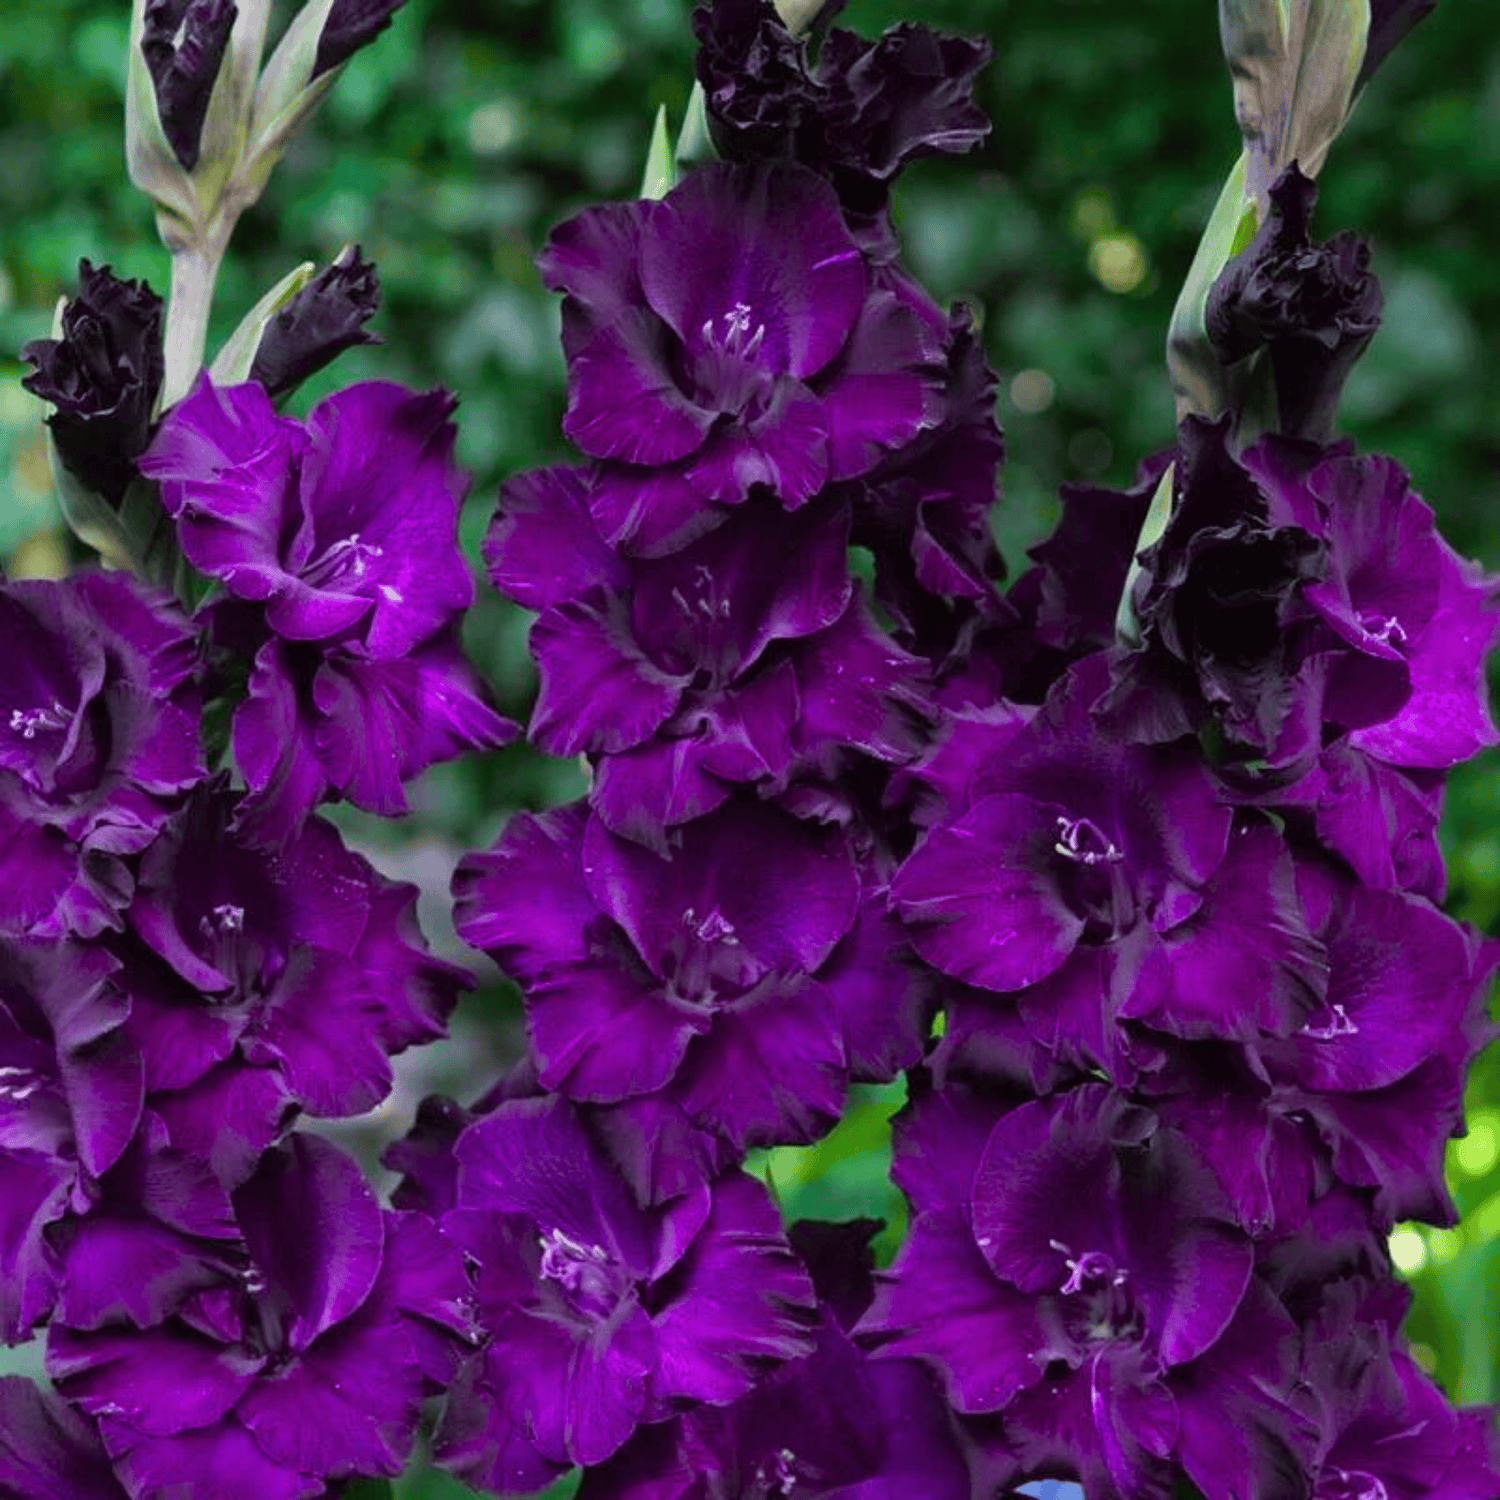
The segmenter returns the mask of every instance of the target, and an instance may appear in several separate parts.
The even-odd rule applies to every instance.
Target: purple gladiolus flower
[[[654,1209],[642,1209],[619,1171],[569,1103],[555,1097],[511,1100],[469,1127],[456,1143],[458,1207],[443,1219],[446,1234],[462,1246],[475,1270],[479,1320],[490,1340],[457,1377],[434,1444],[439,1463],[470,1483],[501,1490],[536,1488],[573,1463],[600,1464],[622,1446],[642,1422],[660,1421],[687,1404],[730,1405],[774,1367],[811,1351],[815,1295],[806,1273],[788,1247],[770,1198],[755,1180],[734,1172]]]
[[[1286,1448],[1294,1414],[1286,1407],[1296,1373],[1296,1327],[1272,1292],[1252,1277],[1253,1253],[1207,1160],[1184,1136],[1102,1084],[1088,1083],[1061,1095],[1020,1105],[951,1085],[940,1093],[917,1092],[898,1133],[895,1176],[913,1203],[911,1234],[857,1331],[874,1338],[880,1355],[921,1358],[940,1376],[950,1401],[960,1413],[1002,1413],[1002,1444],[994,1459],[1004,1484],[1048,1474],[1079,1476],[1088,1490],[1145,1498],[1167,1493],[1174,1457],[1214,1499],[1244,1491],[1215,1480],[1213,1465],[1224,1460],[1222,1417],[1230,1409],[1256,1420],[1235,1459],[1297,1469]],[[1217,1456],[1203,1440],[1211,1428],[1221,1437]]]
[[[237,1269],[188,1298],[165,1323],[141,1331],[109,1326],[86,1332],[53,1325],[48,1346],[48,1370],[61,1393],[97,1422],[105,1448],[132,1500],[176,1491],[214,1495],[250,1492],[277,1500],[322,1494],[330,1478],[399,1473],[413,1444],[421,1400],[454,1372],[458,1346],[472,1336],[467,1281],[459,1255],[422,1215],[382,1212],[354,1161],[318,1137],[296,1135],[266,1155],[257,1171],[232,1197],[241,1244]]]
[[[117,508],[136,472],[135,459],[149,443],[153,409],[165,372],[162,338],[163,300],[143,281],[121,281],[106,266],[95,269],[86,258],[79,263],[79,294],[67,302],[62,315],[62,338],[31,341],[21,353],[35,369],[21,381],[26,388],[55,407],[47,421],[64,465],[88,487]]]
[[[890,290],[875,289],[830,188],[813,173],[790,165],[748,169],[721,163],[690,174],[666,199],[588,209],[555,231],[540,261],[547,284],[564,292],[564,345],[570,367],[566,434],[591,457],[611,461],[590,502],[605,539],[648,555],[668,551],[713,527],[757,485],[767,486],[788,510],[802,506],[830,480],[860,476],[940,416],[941,350],[938,337]]]
[[[177,521],[185,554],[234,596],[214,607],[214,625],[255,660],[247,698],[234,714],[234,748],[253,795],[245,818],[259,839],[280,845],[295,837],[305,815],[327,794],[340,795],[387,816],[407,810],[403,782],[441,759],[507,742],[517,730],[490,707],[482,684],[457,644],[457,618],[472,600],[473,583],[457,544],[456,524],[466,478],[453,462],[452,400],[439,390],[422,395],[376,381],[353,386],[317,404],[304,424],[277,416],[260,385],[215,388],[205,376],[168,417],[143,462]]]
[[[361,857],[348,851],[330,824],[310,818],[295,841],[275,855],[247,846],[233,831],[237,800],[217,784],[198,795],[144,856],[130,924],[161,962],[134,956],[127,975],[134,1005],[129,1029],[141,1040],[154,1090],[189,1090],[214,1074],[205,1105],[215,1107],[226,1061],[239,1071],[269,1069],[281,1085],[260,1095],[276,1120],[292,1100],[317,1116],[361,1114],[382,1099],[390,1086],[389,1054],[440,1035],[467,974],[428,955],[411,914],[416,889],[387,882]]]
[[[140,466],[158,483],[189,560],[238,598],[264,603],[266,624],[279,638],[292,641],[356,641],[374,660],[399,660],[472,602],[473,583],[457,546],[455,523],[467,478],[453,462],[453,399],[441,390],[418,395],[390,383],[368,382],[347,388],[317,404],[304,423],[278,416],[260,385],[215,387],[205,375],[165,419]]]
[[[53,1310],[63,1266],[55,1245],[43,1234],[86,1198],[85,1183],[109,1170],[128,1146],[139,1122],[143,1098],[143,1060],[123,1029],[129,1003],[113,981],[119,965],[104,951],[71,942],[47,943],[0,940],[0,1203],[0,1262],[7,1270],[0,1287],[0,1341],[16,1343]]]
[[[854,513],[853,541],[870,548],[876,562],[876,596],[896,622],[896,636],[904,645],[939,662],[965,644],[976,623],[992,624],[1008,618],[997,585],[1005,570],[989,528],[989,514],[996,500],[1005,443],[995,416],[995,376],[985,359],[968,308],[956,303],[949,320],[947,409],[937,426],[897,452],[865,480]]]
[[[612,1460],[586,1473],[579,1493],[583,1500],[713,1500],[720,1496],[757,1500],[802,1493],[812,1500],[876,1500],[877,1496],[912,1494],[927,1500],[968,1500],[974,1485],[951,1418],[926,1372],[908,1361],[869,1361],[851,1341],[846,1330],[870,1302],[872,1291],[868,1238],[880,1225],[869,1220],[840,1225],[805,1222],[792,1226],[792,1243],[806,1258],[823,1306],[813,1354],[789,1364],[728,1408],[702,1407],[670,1422],[643,1428]],[[816,1255],[807,1254],[814,1236]]]
[[[1028,1030],[1064,1058],[1129,1081],[1130,1066],[1114,1023],[1135,1017],[1182,1037],[1287,1035],[1313,1011],[1327,982],[1322,954],[1298,906],[1290,854],[1271,828],[1243,823],[1231,838],[1231,817],[1200,758],[1184,745],[1149,750],[1110,739],[1092,719],[1088,708],[1107,676],[1104,658],[1080,662],[1026,726],[997,725],[994,759],[973,772],[968,811],[932,831],[895,875],[892,897],[919,954],[954,979],[1015,997]],[[953,1037],[986,1024],[982,1012],[967,1007]]]
[[[0,583],[0,633],[13,649],[14,667],[0,684],[0,825],[14,825],[14,838],[6,840],[20,875],[0,888],[0,931],[77,932],[90,936],[119,923],[119,908],[129,900],[130,877],[122,859],[144,848],[205,771],[199,740],[198,655],[190,626],[164,594],[123,573],[81,573],[63,581]]]
[[[1320,1305],[1306,1325],[1301,1402],[1321,1433],[1313,1469],[1313,1500],[1340,1500],[1367,1495],[1442,1497],[1453,1500],[1492,1493],[1500,1483],[1500,1450],[1491,1410],[1456,1411],[1399,1344],[1398,1326],[1410,1299],[1405,1287],[1349,1275],[1320,1287]]]
[[[467,941],[490,952],[522,986],[542,1085],[577,1099],[611,1104],[662,1092],[699,1124],[737,1147],[813,1138],[838,1114],[849,1078],[888,1078],[919,1055],[930,1003],[921,977],[903,964],[900,936],[866,894],[847,839],[763,806],[736,801],[683,828],[670,859],[614,835],[579,806],[515,818],[492,852],[467,857],[455,879],[458,928]]]
[[[1309,605],[1346,648],[1352,670],[1334,684],[1342,711],[1333,715],[1351,726],[1350,744],[1387,763],[1404,767],[1446,769],[1498,740],[1488,707],[1483,663],[1500,627],[1496,580],[1457,556],[1437,532],[1431,509],[1412,491],[1407,473],[1391,459],[1335,451],[1309,465],[1307,451],[1269,439],[1246,454],[1245,462],[1266,494],[1275,521],[1301,527],[1324,542],[1329,559],[1328,575],[1304,591]],[[1383,676],[1404,671],[1410,688],[1391,712],[1384,711],[1384,693],[1376,690],[1375,670]]]
[[[409,809],[404,783],[436,763],[511,742],[520,728],[491,708],[487,686],[463,653],[456,622],[395,660],[375,657],[358,642],[333,647],[271,639],[256,653],[247,696],[235,712],[232,731],[235,755],[250,789],[243,816],[245,827],[258,841],[277,846],[295,838],[310,810],[326,797],[337,796],[384,816],[399,816]]]
[[[162,129],[180,165],[190,173],[197,166],[201,149],[200,134],[238,10],[232,0],[148,0],[144,10],[140,47],[151,78]]]

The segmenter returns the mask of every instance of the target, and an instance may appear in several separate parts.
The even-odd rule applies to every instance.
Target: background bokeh
[[[299,407],[348,380],[376,376],[451,387],[462,397],[460,454],[475,475],[463,532],[473,557],[506,473],[561,456],[562,375],[555,308],[532,264],[549,226],[582,204],[635,191],[656,106],[679,120],[692,78],[687,0],[411,0],[390,31],[353,63],[240,227],[221,282],[214,338],[290,267],[358,241],[382,273],[384,347],[355,351],[302,392]],[[980,310],[989,357],[1000,371],[1010,459],[994,526],[1013,572],[1056,517],[1056,487],[1067,478],[1126,482],[1140,457],[1171,439],[1171,407],[1161,354],[1162,334],[1202,225],[1238,149],[1212,0],[851,0],[842,23],[870,33],[907,16],[992,37],[997,57],[981,92],[996,128],[982,152],[913,168],[896,205],[910,265],[940,298],[963,297]],[[1391,452],[1410,468],[1458,549],[1500,568],[1500,44],[1485,0],[1444,0],[1374,81],[1324,172],[1318,233],[1353,226],[1371,238],[1387,301],[1383,327],[1347,389],[1344,427],[1363,446]],[[21,344],[48,332],[56,297],[73,289],[83,255],[166,291],[167,265],[147,204],[127,185],[120,152],[127,0],[0,0],[0,557],[12,573],[55,573],[71,560],[50,492],[37,403],[19,387]],[[1473,1078],[1469,1135],[1450,1149],[1450,1176],[1465,1219],[1454,1231],[1397,1230],[1392,1252],[1417,1291],[1411,1327],[1419,1356],[1463,1402],[1500,1398],[1500,1050],[1493,1049]],[[547,806],[580,791],[579,770],[519,747],[430,773],[417,790],[418,813],[401,825],[339,819],[387,871],[422,883],[436,941],[454,944],[442,912],[448,873],[462,849],[490,841],[513,808]],[[758,1161],[792,1214],[884,1212],[899,1235],[901,1203],[884,1183],[889,1116],[900,1089],[867,1092],[828,1143]],[[348,1139],[370,1157],[433,1087],[469,1095],[523,1045],[518,1009],[492,974],[460,1014],[454,1041],[409,1060],[394,1099]],[[1454,775],[1445,827],[1453,913],[1500,931],[1500,762],[1485,757]],[[468,643],[509,711],[523,718],[535,680],[524,650],[529,616],[488,593],[470,621]],[[394,1488],[406,1500],[467,1495],[450,1480],[414,1471]]]

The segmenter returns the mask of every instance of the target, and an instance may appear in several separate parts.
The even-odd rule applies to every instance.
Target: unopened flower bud
[[[378,308],[380,292],[374,263],[362,259],[358,246],[351,246],[315,277],[266,325],[249,375],[275,397],[293,389],[351,347],[380,341],[362,327]]]
[[[86,486],[117,508],[136,470],[134,460],[148,443],[153,408],[164,374],[162,334],[163,302],[144,281],[125,281],[83,259],[80,265],[80,289],[62,313],[61,338],[34,340],[23,349],[23,358],[36,368],[22,381],[27,389],[56,407],[49,420],[59,457]]]
[[[140,46],[153,84],[161,125],[176,158],[185,170],[192,171],[199,161],[201,130],[238,11],[234,0],[147,0]]]
[[[311,78],[316,78],[340,65],[390,25],[392,15],[404,4],[404,0],[335,0],[320,36]]]

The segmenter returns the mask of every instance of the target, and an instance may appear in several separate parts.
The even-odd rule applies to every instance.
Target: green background
[[[657,104],[679,121],[692,78],[688,3],[669,0],[412,0],[387,34],[354,61],[241,225],[221,281],[213,338],[223,337],[260,293],[302,259],[326,260],[353,239],[378,263],[385,291],[380,348],[354,352],[305,390],[301,404],[353,379],[376,376],[450,387],[462,396],[460,454],[475,476],[463,529],[473,556],[504,474],[560,456],[563,397],[556,310],[532,264],[549,226],[582,204],[634,192]],[[841,22],[870,34],[906,16],[990,36],[997,56],[981,92],[996,128],[985,148],[960,161],[926,161],[910,172],[896,203],[909,264],[940,298],[963,297],[979,309],[1012,455],[994,525],[1013,571],[1056,516],[1055,490],[1064,479],[1128,480],[1138,459],[1172,437],[1161,342],[1175,295],[1237,143],[1212,0],[907,0],[852,0]],[[1362,446],[1391,452],[1410,468],[1458,549],[1500,567],[1500,380],[1500,279],[1494,271],[1500,216],[1500,49],[1486,0],[1444,0],[1375,79],[1323,173],[1318,233],[1353,226],[1370,237],[1386,295],[1385,323],[1347,389],[1344,426]],[[83,255],[166,290],[167,266],[147,205],[126,183],[120,149],[127,0],[0,0],[0,551],[13,571],[54,571],[69,561],[49,491],[37,404],[19,388],[19,346],[45,333]],[[1416,1352],[1464,1402],[1500,1397],[1500,1053],[1475,1071],[1469,1137],[1450,1150],[1450,1174],[1465,1220],[1455,1232],[1401,1231],[1393,1247],[1416,1287]],[[341,818],[386,869],[424,885],[429,929],[451,951],[441,895],[458,852],[491,840],[514,807],[550,805],[580,790],[578,770],[519,748],[432,772],[416,790],[417,814],[401,826]],[[763,1162],[791,1213],[901,1212],[883,1177],[891,1090],[864,1096],[828,1143]],[[522,1045],[515,998],[490,982],[459,1013],[455,1040],[406,1061],[395,1097],[372,1121],[342,1133],[367,1155],[408,1124],[417,1097],[434,1087],[469,1094]],[[1500,925],[1500,774],[1488,756],[1454,774],[1445,828],[1453,912],[1494,930]],[[486,592],[467,637],[507,710],[523,718],[535,679],[524,652],[528,616]],[[402,1497],[468,1494],[448,1479],[414,1473],[395,1486]]]

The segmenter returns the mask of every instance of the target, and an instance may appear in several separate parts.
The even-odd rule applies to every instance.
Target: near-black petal
[[[320,37],[312,75],[314,79],[340,65],[389,26],[392,17],[406,0],[335,0]]]
[[[64,465],[88,487],[117,507],[136,470],[134,460],[149,441],[152,410],[164,376],[162,329],[164,303],[145,281],[125,281],[83,259],[80,265],[80,290],[64,309],[61,340],[39,339],[26,345],[21,356],[35,368],[22,385],[57,408],[48,421]]]
[[[1267,348],[1275,381],[1280,427],[1284,436],[1323,440],[1329,432],[1345,378],[1379,326],[1381,306],[1380,285],[1369,269],[1369,245],[1348,230],[1318,244],[1308,232],[1317,187],[1293,162],[1270,188],[1270,212],[1249,246],[1231,261],[1210,292],[1205,313],[1206,330],[1220,357],[1229,365]]]
[[[189,172],[196,167],[200,152],[200,136],[207,108],[237,14],[235,0],[147,0],[140,46],[154,87],[162,128],[181,166]]]
[[[374,263],[363,260],[356,245],[313,278],[291,302],[274,316],[263,332],[250,374],[273,398],[295,388],[348,348],[380,341],[362,327],[378,309],[380,290]]]

